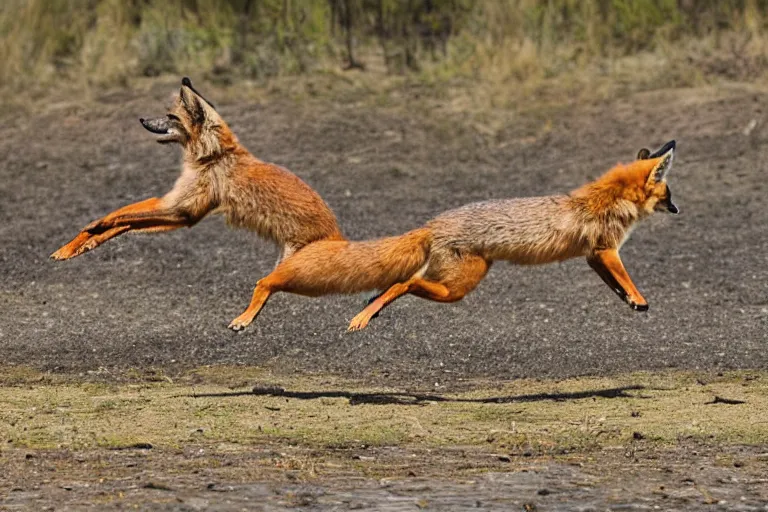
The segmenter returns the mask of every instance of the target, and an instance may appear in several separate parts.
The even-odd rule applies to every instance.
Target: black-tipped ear
[[[676,140],[670,140],[659,149],[653,153],[648,156],[648,158],[656,158],[660,157],[664,155],[671,150],[676,149]]]
[[[668,200],[666,206],[667,209],[670,213],[675,214],[679,214],[680,211],[678,207],[670,200]]]
[[[666,186],[666,198],[664,202],[664,206],[666,207],[667,211],[673,214],[679,214],[680,211],[678,207],[673,203],[672,199],[672,195],[669,186]]]
[[[637,155],[637,160],[644,160],[649,158],[651,154],[650,150],[647,148],[643,148],[641,149],[640,149]]]
[[[185,87],[189,89],[196,95],[208,104],[212,108],[215,110],[215,105],[209,101],[192,86],[191,80],[187,77],[183,77],[181,82],[183,87]]]

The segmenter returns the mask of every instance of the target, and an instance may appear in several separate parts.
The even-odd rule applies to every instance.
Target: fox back
[[[575,213],[570,210],[568,197],[564,195],[486,201],[467,205],[445,212],[428,223],[434,238],[433,247],[434,251],[448,250],[478,254],[489,260],[508,260],[518,264],[539,264],[562,260],[583,254],[588,249],[582,239]]]
[[[219,168],[218,172],[228,174],[227,189],[220,206],[229,224],[236,227],[245,227],[255,231],[264,237],[290,244],[297,248],[317,240],[328,239],[343,239],[336,217],[331,209],[319,194],[297,176],[281,166],[263,162],[248,154],[242,156],[232,170]]]
[[[675,213],[677,209],[671,202],[671,194],[665,180],[672,158],[672,151],[661,157],[636,161],[627,165],[619,164],[600,178],[566,195],[560,195],[487,201],[468,205],[443,213],[428,224],[434,236],[433,251],[449,250],[459,253],[466,252],[480,255],[490,260],[508,260],[518,264],[541,264],[587,255],[596,250],[608,248],[619,248],[625,241],[635,223],[658,209],[666,209]]]

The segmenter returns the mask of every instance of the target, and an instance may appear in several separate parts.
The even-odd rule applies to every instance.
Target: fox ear
[[[657,150],[652,152],[647,148],[640,149],[637,155],[637,160],[644,160],[649,159],[658,158],[662,156],[671,150],[674,150],[676,147],[676,140],[670,140]]]
[[[193,86],[190,79],[187,77],[182,78],[181,97],[186,108],[195,124],[203,124],[206,120],[211,121],[215,124],[217,122],[218,114],[215,109],[215,106],[197,91]]]
[[[185,109],[190,115],[191,120],[195,124],[203,124],[206,118],[205,109],[202,103],[193,90],[184,83],[180,92],[182,103]]]
[[[191,80],[187,77],[182,78],[182,86],[187,88],[192,91],[195,95],[214,110],[216,109],[215,105],[202,95],[199,91],[195,89],[191,82]]]
[[[661,157],[650,159],[650,161],[654,161],[656,162],[649,173],[648,180],[647,180],[649,184],[654,184],[666,182],[668,172],[671,168],[674,157],[674,149],[670,149]]]
[[[654,152],[649,154],[647,158],[657,158],[663,156],[671,150],[676,150],[676,140],[671,140],[666,143],[660,148]]]

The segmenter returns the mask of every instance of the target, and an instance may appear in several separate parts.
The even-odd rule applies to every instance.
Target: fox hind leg
[[[397,283],[389,287],[386,291],[375,297],[370,301],[368,306],[365,308],[352,319],[348,327],[348,331],[354,331],[363,329],[367,326],[371,319],[378,315],[380,310],[401,296],[409,292],[419,278],[415,278],[405,282]]]
[[[245,311],[231,322],[228,327],[233,330],[238,331],[245,329],[256,317],[267,301],[270,295],[275,291],[279,291],[280,285],[282,281],[279,277],[279,273],[274,271],[258,282],[254,290],[250,304]],[[294,254],[298,250],[295,245],[287,244],[281,250],[276,264],[276,268],[285,260]]]
[[[263,308],[272,292],[268,287],[262,284],[263,280],[258,282],[254,290],[251,301],[246,310],[231,322],[228,327],[235,331],[241,331],[251,324],[262,308]]]
[[[252,323],[266,303],[268,299],[273,293],[284,290],[291,279],[290,271],[282,270],[278,268],[265,277],[258,281],[254,290],[251,301],[246,310],[229,324],[229,328],[236,331],[242,330]]]
[[[383,295],[383,292],[374,295],[369,298],[366,302],[366,306],[370,305],[371,304],[378,299]],[[381,311],[377,311],[370,319],[374,319],[378,317]]]
[[[128,228],[122,227],[120,228],[115,228],[99,235],[93,235],[85,231],[81,231],[76,237],[53,253],[50,257],[56,260],[66,260],[80,255],[91,250],[106,241],[120,234]]]
[[[372,300],[366,308],[353,318],[348,327],[349,331],[362,330],[385,307],[404,294],[409,293],[432,301],[448,303],[461,300],[465,295],[473,290],[485,276],[490,266],[490,262],[479,256],[472,255],[455,258],[448,263],[444,263],[436,274],[442,278],[438,281],[430,280],[419,277],[411,279],[403,283],[396,283],[383,293]]]

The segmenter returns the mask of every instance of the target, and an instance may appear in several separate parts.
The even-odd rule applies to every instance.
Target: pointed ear
[[[183,84],[180,91],[180,97],[185,110],[189,113],[191,121],[195,124],[203,124],[206,117],[204,106],[193,90],[185,84]]]
[[[182,81],[182,85],[192,91],[198,98],[202,100],[203,103],[207,103],[214,111],[215,109],[215,105],[202,95],[199,91],[195,89],[191,82],[191,80],[187,77],[183,77]]]
[[[660,157],[664,155],[671,150],[676,150],[676,140],[670,140],[657,150],[649,155],[648,158],[656,158]]]
[[[643,148],[641,149],[640,149],[637,155],[637,160],[645,160],[649,158],[651,154],[650,150],[647,148]]]
[[[668,172],[671,168],[674,157],[674,149],[669,149],[663,156],[647,160],[647,162],[653,162],[653,166],[650,170],[647,181],[650,184],[654,184],[666,182]]]

